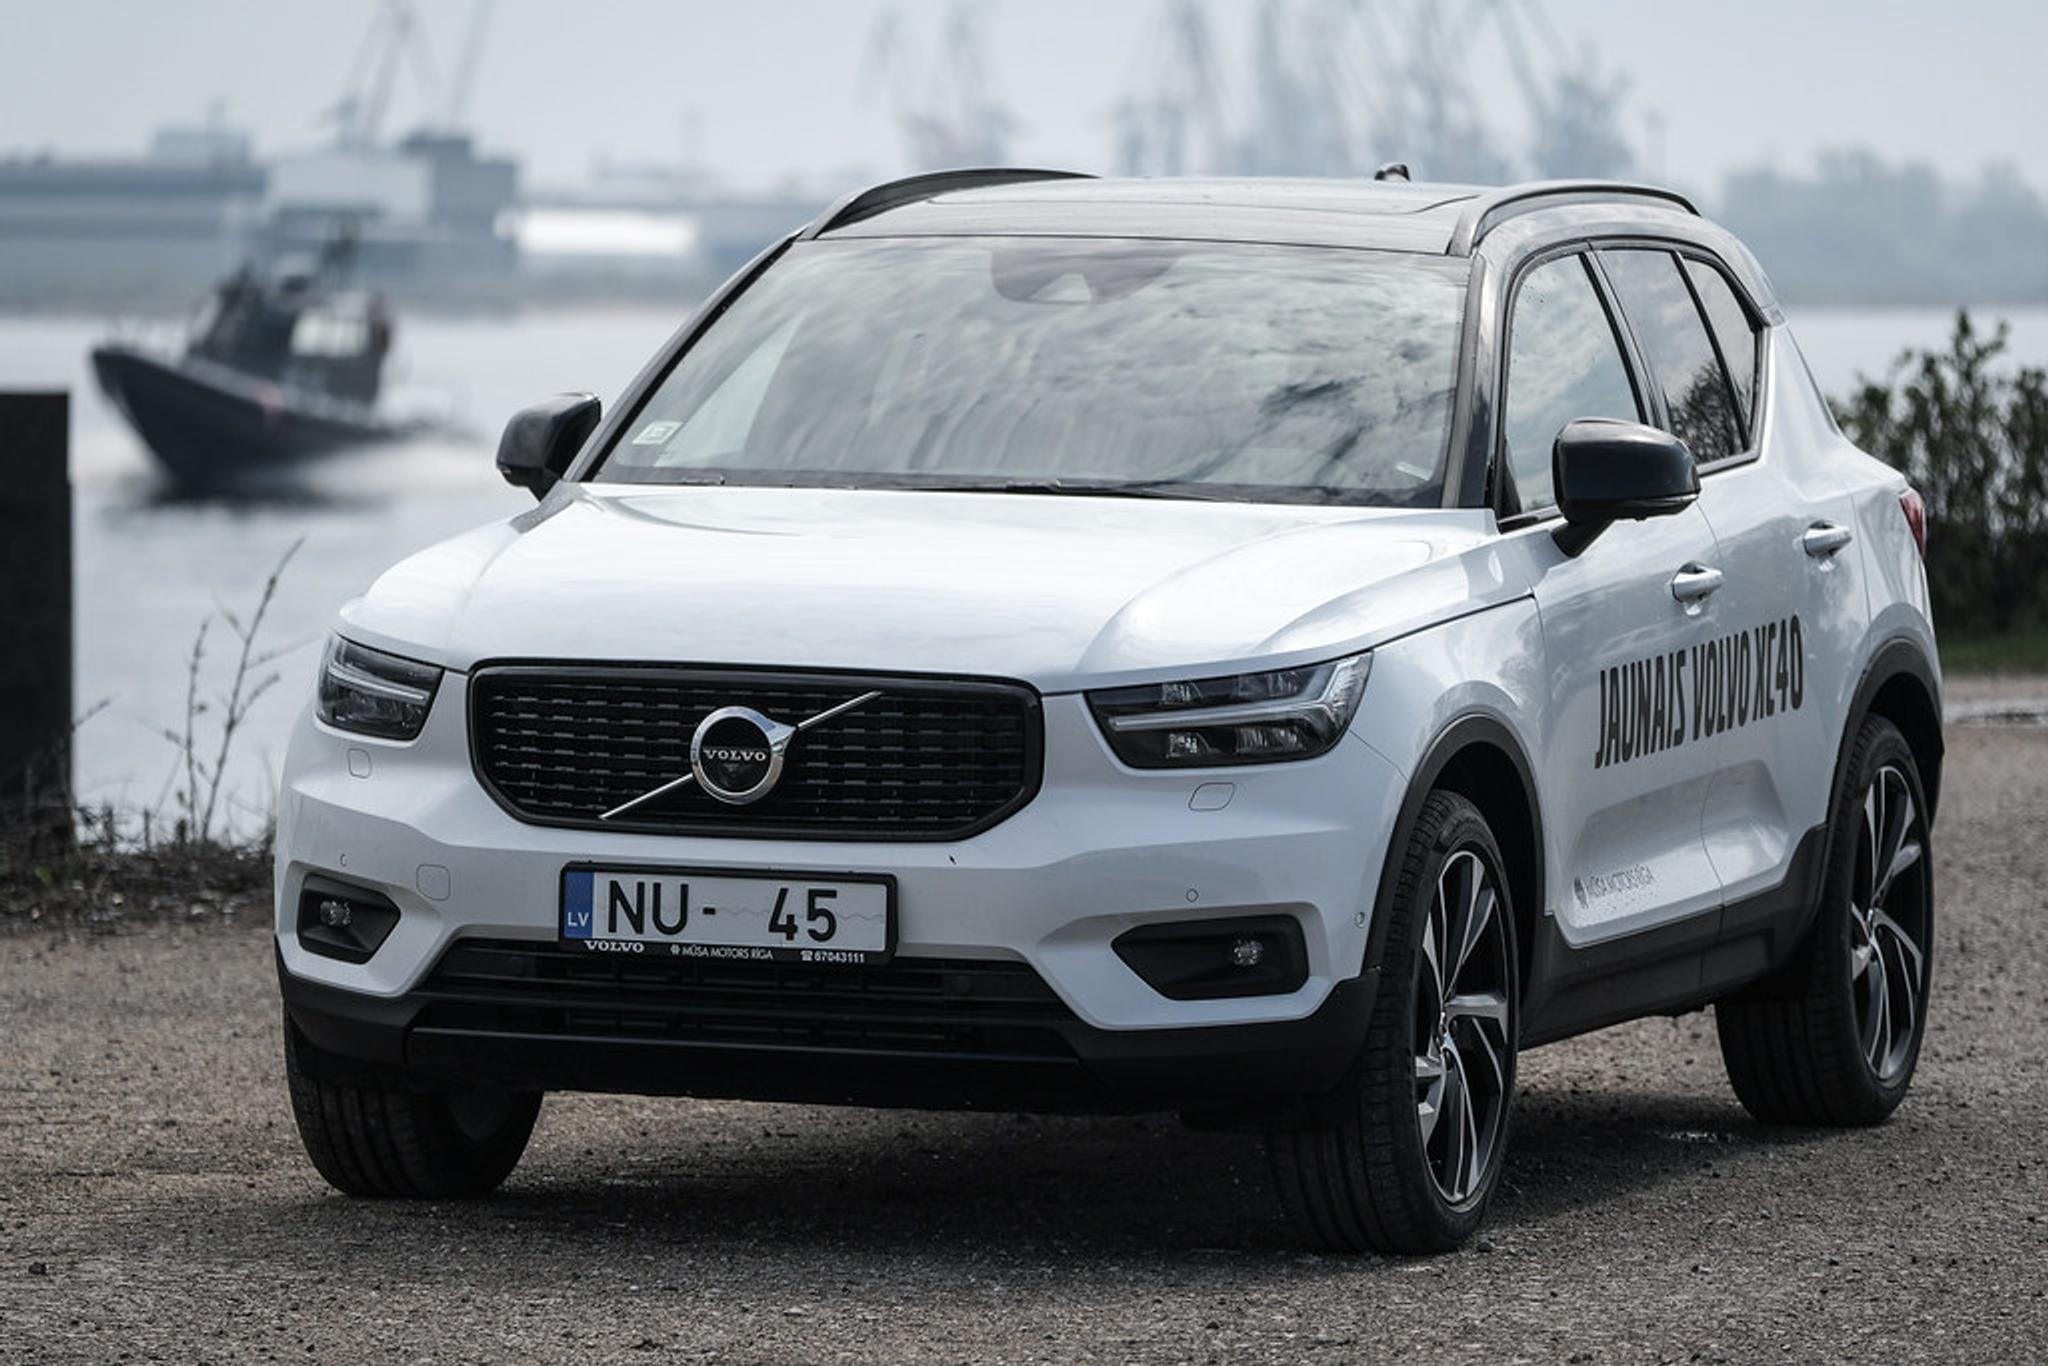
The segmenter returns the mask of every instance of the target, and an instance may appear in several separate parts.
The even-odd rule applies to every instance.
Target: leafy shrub
[[[1946,351],[1903,352],[1882,382],[1862,377],[1855,393],[1835,407],[1843,429],[1858,445],[1904,472],[1926,502],[1929,527],[1927,565],[1934,615],[1942,631],[1965,637],[2004,633],[2048,624],[2048,436],[2048,372],[2036,367],[1994,368],[2007,346],[2009,327],[2002,322],[1986,337],[1962,310]]]

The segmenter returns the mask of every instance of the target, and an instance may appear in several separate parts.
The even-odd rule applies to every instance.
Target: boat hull
[[[311,459],[355,446],[395,439],[410,434],[414,427],[384,419],[367,405],[298,391],[199,359],[172,360],[130,347],[109,344],[94,349],[92,359],[98,383],[153,454],[179,484],[197,491],[228,489],[289,471]]]

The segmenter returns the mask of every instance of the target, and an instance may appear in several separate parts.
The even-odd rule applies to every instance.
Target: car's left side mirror
[[[1554,442],[1552,457],[1554,493],[1566,525],[1556,534],[1559,545],[1575,555],[1612,522],[1673,515],[1684,511],[1699,495],[1696,459],[1682,439],[1640,423],[1604,418],[1583,418],[1566,423]]]
[[[517,412],[507,423],[496,454],[496,466],[507,483],[530,490],[536,498],[544,496],[566,472],[601,418],[601,402],[593,394],[561,394]]]

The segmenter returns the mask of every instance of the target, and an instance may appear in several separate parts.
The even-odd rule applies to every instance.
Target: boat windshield
[[[1440,502],[1467,272],[1462,262],[1385,252],[1200,242],[1037,238],[816,240],[791,247],[698,338],[626,423],[590,478],[625,482],[1101,492],[1258,500],[1433,506]]]

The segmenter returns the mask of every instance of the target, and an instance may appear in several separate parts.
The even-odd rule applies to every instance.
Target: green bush
[[[2033,367],[1993,368],[2007,347],[2008,326],[2001,322],[1989,337],[1980,333],[1965,310],[1959,313],[1946,351],[1903,352],[1882,382],[1863,378],[1851,398],[1835,405],[1843,429],[1858,445],[1904,472],[1925,501],[1928,514],[1927,569],[1937,628],[1960,638],[1993,635],[2048,625],[2048,434],[2048,371]]]

